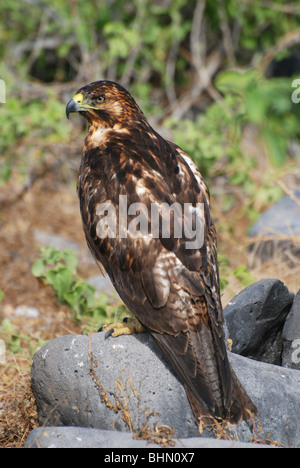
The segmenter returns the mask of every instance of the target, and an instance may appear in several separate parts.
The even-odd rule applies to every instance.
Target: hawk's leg
[[[107,324],[102,326],[99,330],[99,332],[102,331],[106,331],[105,338],[106,340],[109,336],[116,337],[122,335],[128,335],[137,333],[141,333],[145,332],[145,331],[141,324],[138,320],[134,318],[130,318],[126,317],[123,321],[122,323],[114,322],[116,323]]]

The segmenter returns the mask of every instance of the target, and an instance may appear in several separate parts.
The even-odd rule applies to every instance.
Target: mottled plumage
[[[255,413],[255,408],[238,381],[229,364],[222,331],[223,317],[219,286],[216,231],[210,213],[208,189],[194,163],[179,147],[163,138],[150,126],[142,112],[130,94],[116,82],[98,81],[81,88],[67,106],[67,114],[77,111],[87,119],[89,126],[83,149],[83,154],[78,177],[78,192],[83,225],[87,243],[97,262],[103,265],[120,296],[129,309],[153,337],[166,360],[184,384],[188,397],[197,420],[201,416],[210,415],[237,423],[249,417],[248,410]],[[187,248],[186,242],[191,240],[185,231],[182,237],[175,236],[174,225],[170,223],[169,236],[163,237],[161,225],[157,236],[153,235],[152,231],[133,238],[129,235],[121,237],[119,230],[115,236],[99,237],[99,223],[106,214],[98,211],[104,202],[114,207],[117,220],[120,213],[120,196],[127,196],[127,207],[139,202],[151,228],[151,206],[160,207],[160,222],[169,215],[168,207],[174,203],[203,207],[202,215],[196,210],[193,216],[200,217],[204,231],[204,244],[198,248]],[[128,223],[135,218],[131,215],[127,215]]]

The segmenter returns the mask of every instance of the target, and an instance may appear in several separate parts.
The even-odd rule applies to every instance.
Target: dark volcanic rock
[[[244,289],[236,296],[231,301],[224,310],[224,316],[226,324],[226,337],[233,340],[232,352],[266,362],[279,365],[281,364],[282,341],[282,330],[286,317],[290,310],[294,296],[286,287],[282,282],[276,279],[265,279],[259,281]]]

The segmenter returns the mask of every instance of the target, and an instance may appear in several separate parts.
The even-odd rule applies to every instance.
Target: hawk
[[[222,330],[223,316],[220,295],[216,232],[211,215],[209,191],[198,169],[190,157],[178,145],[166,140],[153,129],[130,93],[117,83],[105,80],[93,82],[79,89],[66,106],[66,115],[77,111],[88,121],[88,132],[85,139],[77,186],[84,231],[87,243],[98,264],[104,267],[119,295],[144,329],[151,334],[165,359],[183,383],[196,420],[207,417],[221,419],[236,424],[249,418],[249,413],[255,413],[256,408],[245,392],[229,364]],[[108,326],[113,336],[127,332],[113,324]],[[134,333],[135,327],[129,322],[129,330]]]

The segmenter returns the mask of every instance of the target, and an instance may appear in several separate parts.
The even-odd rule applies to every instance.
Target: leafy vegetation
[[[56,1],[2,0],[0,7],[2,21],[0,53],[1,62],[0,75],[7,82],[7,104],[1,107],[2,119],[2,136],[0,144],[0,184],[6,183],[16,169],[26,179],[28,167],[43,161],[49,144],[71,141],[71,128],[64,122],[64,104],[55,91],[57,83],[87,82],[100,77],[116,80],[129,87],[147,115],[162,116],[161,125],[172,132],[174,140],[192,155],[206,177],[213,177],[222,171],[227,175],[229,184],[241,186],[250,200],[249,205],[255,206],[255,197],[264,198],[266,204],[279,197],[282,191],[270,187],[270,176],[262,184],[262,189],[258,191],[253,174],[257,165],[256,155],[245,154],[242,148],[243,129],[249,124],[255,126],[265,147],[265,153],[271,172],[287,163],[291,139],[299,141],[298,119],[300,107],[291,102],[291,79],[265,79],[260,66],[270,51],[279,58],[300,42],[297,26],[300,15],[300,8],[295,4],[289,6],[281,0],[270,2],[230,0],[224,3],[211,0],[176,0],[160,2],[147,0],[114,1],[98,0],[72,3]],[[204,90],[197,94],[196,82],[204,78],[202,67],[208,73],[212,50],[220,53],[216,68],[221,69],[213,83],[220,99],[202,104]],[[30,86],[24,94],[23,84],[34,79],[51,84],[35,97]],[[179,119],[176,109],[189,95],[188,89],[196,97]],[[193,118],[187,117],[188,110],[193,110]],[[32,141],[38,142],[32,154]],[[24,151],[19,154],[20,142]],[[228,208],[228,196],[224,202]],[[223,43],[224,52],[219,46]]]
[[[242,289],[254,283],[255,279],[249,270],[245,265],[239,265],[236,269],[232,270],[230,259],[229,261],[228,255],[219,253],[218,258],[220,274],[220,286],[221,294],[225,290],[229,283],[229,280],[231,275],[236,279],[237,279],[241,286]]]
[[[285,35],[298,28],[299,14],[299,7],[295,4],[288,9],[285,1],[275,0],[271,2],[230,0],[223,2],[192,0],[188,2],[181,0],[164,1],[134,0],[127,2],[120,0],[94,0],[90,2],[80,0],[75,3],[45,0],[41,2],[25,0],[2,0],[0,7],[0,15],[2,19],[0,57],[4,59],[9,56],[13,58],[12,65],[16,65],[23,74],[31,73],[47,82],[55,80],[67,81],[75,77],[81,65],[89,64],[89,73],[97,71],[99,75],[133,84],[135,94],[149,98],[152,88],[158,85],[166,89],[172,84],[177,88],[189,84],[192,76],[190,50],[191,46],[190,42],[192,29],[201,28],[201,23],[193,24],[195,13],[205,6],[204,15],[206,38],[213,48],[225,38],[224,44],[231,62],[249,66],[254,54],[263,54]],[[92,57],[94,63],[89,63]]]
[[[226,162],[234,163],[237,158],[242,158],[241,140],[243,128],[248,124],[256,125],[266,146],[269,162],[275,166],[281,166],[286,161],[288,154],[288,143],[294,138],[299,138],[300,134],[299,127],[300,108],[294,105],[291,99],[291,80],[284,78],[273,80],[267,80],[258,71],[251,70],[246,72],[226,71],[219,74],[215,82],[216,87],[224,96],[224,100],[213,103],[208,109],[205,115],[200,115],[195,123],[185,120],[184,124],[189,138],[188,125],[194,130],[198,129],[198,133],[192,135],[190,146],[193,156],[200,166],[204,165],[204,171],[209,174],[213,168],[214,163],[226,155]],[[233,174],[229,181],[235,183],[236,175],[236,169],[232,171],[230,167],[228,172]],[[249,167],[244,168],[247,172],[255,162],[252,160]]]
[[[6,348],[7,346],[6,352],[10,352],[14,354],[23,353],[24,343],[25,342],[28,348],[30,356],[33,356],[36,351],[46,343],[44,340],[23,334],[19,333],[16,326],[7,318],[2,321],[0,328],[0,334],[5,338]]]
[[[53,247],[43,247],[41,250],[41,255],[37,258],[32,266],[32,272],[34,276],[41,279],[55,291],[58,301],[67,305],[71,308],[75,320],[82,321],[87,324],[88,329],[90,328],[94,330],[100,324],[112,320],[120,319],[125,316],[126,310],[125,306],[118,300],[114,297],[107,295],[104,291],[100,291],[84,280],[77,274],[77,257],[75,252],[69,249],[58,250]]]
[[[180,122],[173,118],[166,121],[165,125],[173,131],[175,141],[191,155],[201,169],[202,174],[210,179],[224,173],[228,179],[228,183],[232,186],[239,186],[243,188],[249,217],[252,221],[259,214],[251,209],[260,201],[260,207],[268,206],[271,202],[277,201],[282,195],[282,189],[274,183],[285,163],[292,163],[289,154],[289,146],[292,140],[299,140],[300,134],[299,128],[300,108],[294,105],[291,99],[291,82],[289,78],[268,80],[257,71],[250,70],[245,72],[229,71],[221,72],[217,77],[215,83],[217,90],[225,97],[220,101],[216,101],[209,106],[205,114],[198,115],[195,120],[185,119]],[[243,131],[247,126],[256,129],[258,142],[264,147],[268,167],[263,177],[257,178],[257,167],[259,162],[255,156],[243,151],[242,142],[244,135]],[[228,209],[228,199],[224,198],[224,209]]]

